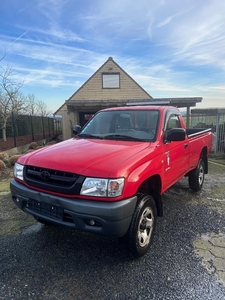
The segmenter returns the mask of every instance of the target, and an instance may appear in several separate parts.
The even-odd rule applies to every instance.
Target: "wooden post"
[[[189,128],[190,126],[190,106],[187,106],[186,122],[186,128]]]

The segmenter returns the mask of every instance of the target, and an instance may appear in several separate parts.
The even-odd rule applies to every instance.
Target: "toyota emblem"
[[[42,180],[46,181],[51,178],[49,177],[51,176],[49,172],[47,170],[43,170],[41,173],[41,175],[40,175]]]

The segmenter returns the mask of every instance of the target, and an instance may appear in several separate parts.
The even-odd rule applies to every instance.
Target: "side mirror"
[[[79,125],[75,125],[73,128],[73,132],[75,135],[79,134],[81,130],[81,126]]]
[[[167,142],[177,141],[181,141],[185,140],[186,136],[186,132],[185,129],[181,128],[174,128],[172,129],[168,130],[170,131],[165,132],[164,140]]]

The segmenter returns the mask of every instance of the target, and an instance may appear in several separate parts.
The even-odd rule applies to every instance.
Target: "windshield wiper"
[[[82,133],[84,134],[78,134],[77,137],[84,138],[92,138],[101,139],[103,138],[97,135],[88,134]]]
[[[136,141],[134,140],[139,141],[148,141],[145,139],[143,139],[129,136],[125,135],[113,134],[115,135],[110,135],[104,136],[104,139],[111,139],[120,140],[118,139],[123,140],[132,140]]]

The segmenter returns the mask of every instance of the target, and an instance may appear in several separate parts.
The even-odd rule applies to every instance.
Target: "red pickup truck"
[[[10,184],[13,201],[22,210],[34,216],[37,221],[44,223],[53,223],[88,232],[110,236],[121,237],[125,239],[129,252],[133,258],[141,257],[147,252],[152,242],[155,229],[157,216],[163,216],[162,194],[184,176],[188,177],[190,189],[197,192],[203,187],[204,176],[208,171],[208,162],[207,158],[212,146],[212,134],[210,129],[186,129],[180,112],[177,108],[168,106],[129,106],[104,109],[95,114],[81,130],[79,125],[74,127],[75,137],[52,146],[46,147],[20,157],[14,168],[14,178]]]

